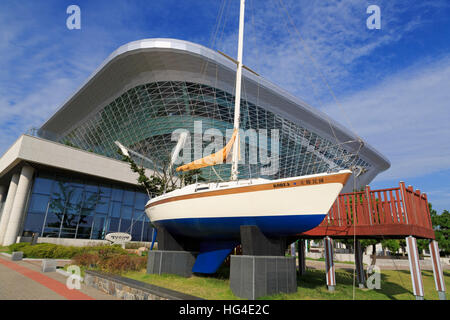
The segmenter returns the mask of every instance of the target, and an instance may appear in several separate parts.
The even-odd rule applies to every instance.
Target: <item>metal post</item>
[[[359,288],[364,288],[365,286],[366,278],[364,270],[363,259],[363,251],[359,240],[356,240],[355,245],[354,251],[355,257],[355,264],[357,276],[358,284],[359,284]]]
[[[413,292],[417,300],[424,300],[424,295],[422,278],[420,265],[419,260],[419,255],[418,251],[416,238],[410,236],[406,238],[407,250],[411,276]]]
[[[442,268],[440,260],[440,256],[439,251],[438,242],[434,240],[431,240],[429,246],[431,257],[434,277],[436,289],[438,291],[438,295],[440,300],[446,300],[446,293],[444,277]]]
[[[305,240],[300,239],[298,242],[298,258],[299,270],[299,274],[300,276],[305,274],[306,272],[306,263],[305,258],[306,260],[305,247]]]
[[[328,236],[324,238],[325,259],[326,273],[326,280],[327,286],[329,291],[334,291],[335,289],[336,284],[335,273],[335,268],[333,258],[333,240],[329,237]]]

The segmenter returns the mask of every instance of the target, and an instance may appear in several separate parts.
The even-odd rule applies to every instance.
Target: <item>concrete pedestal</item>
[[[192,274],[192,268],[195,262],[195,253],[186,251],[172,251],[154,250],[148,252],[147,273],[150,274],[174,274],[179,275],[185,277],[190,277]]]
[[[239,256],[231,255],[230,280],[230,287],[234,295],[243,298],[252,299],[256,299],[260,297],[280,293],[292,293],[297,291],[297,283],[295,257],[265,256],[253,256],[245,255]]]
[[[13,252],[11,255],[11,260],[14,261],[19,261],[23,259],[23,252],[19,251],[17,252]]]
[[[42,272],[56,272],[57,262],[56,260],[50,259],[44,259],[42,262],[42,269],[41,267]]]

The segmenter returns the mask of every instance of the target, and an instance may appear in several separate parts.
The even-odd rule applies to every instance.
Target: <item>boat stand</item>
[[[148,255],[147,270],[147,274],[176,274],[185,277],[189,277],[192,275],[192,271],[196,258],[197,252],[195,244],[185,239],[177,239],[164,228],[157,228],[157,234],[158,250],[151,250]]]
[[[291,293],[297,291],[297,285],[296,264],[295,257],[285,257],[284,254],[286,247],[286,238],[281,238],[275,239],[266,237],[257,226],[241,226],[240,230],[243,255],[232,255],[230,263],[230,287],[234,295],[242,298],[255,299],[268,295],[280,293]]]

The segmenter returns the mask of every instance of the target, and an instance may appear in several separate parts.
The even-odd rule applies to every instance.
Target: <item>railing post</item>
[[[440,260],[440,255],[439,251],[438,242],[434,240],[431,240],[429,246],[431,257],[434,277],[436,289],[438,291],[438,295],[440,300],[446,300],[446,295],[445,290],[446,292],[444,277],[442,267]]]
[[[416,238],[410,236],[406,238],[407,250],[411,276],[413,292],[417,300],[423,300],[424,296],[423,285],[420,265],[419,260],[419,255],[418,251]]]
[[[410,212],[412,212],[412,216],[410,213],[409,217],[411,220],[411,224],[416,224],[418,223],[417,216],[417,207],[415,201],[415,193],[413,188],[410,184],[407,189],[410,192],[411,196],[411,207],[412,207]]]
[[[406,190],[405,183],[402,181],[401,180],[399,184],[400,186],[401,194],[403,205],[404,214],[406,219],[406,224],[409,224],[408,211],[407,206],[408,208],[406,194]]]
[[[335,289],[336,284],[335,273],[335,268],[333,258],[333,240],[329,237],[327,235],[324,239],[325,258],[326,274],[326,280],[327,286],[329,291],[334,291]]]
[[[428,201],[426,193],[422,194],[422,195],[425,200],[425,204],[424,204],[426,208],[427,216],[428,227],[432,229],[433,228],[432,224],[431,215],[429,209]]]

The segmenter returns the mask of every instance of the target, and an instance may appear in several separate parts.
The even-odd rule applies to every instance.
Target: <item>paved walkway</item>
[[[40,272],[40,266],[34,261],[12,261],[4,256],[0,255],[0,300],[117,300],[116,298],[87,286],[82,283],[80,291],[75,289],[71,290],[66,286],[66,277],[56,272],[50,272],[44,273]]]

